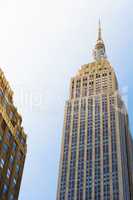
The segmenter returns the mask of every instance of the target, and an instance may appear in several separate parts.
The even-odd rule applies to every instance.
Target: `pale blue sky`
[[[23,124],[28,136],[28,152],[24,172],[20,196],[19,200],[54,200],[56,196],[57,181],[60,149],[64,110],[64,103],[68,96],[70,78],[74,75],[81,65],[92,61],[92,50],[95,44],[97,32],[98,19],[101,17],[103,30],[103,36],[106,46],[108,58],[114,67],[118,77],[121,88],[124,88],[124,95],[128,101],[128,106],[131,126],[133,130],[133,105],[132,107],[133,96],[132,92],[133,88],[133,16],[132,12],[133,4],[132,0],[77,0],[22,0],[0,0],[0,65],[15,92],[14,98],[17,106],[23,117]]]

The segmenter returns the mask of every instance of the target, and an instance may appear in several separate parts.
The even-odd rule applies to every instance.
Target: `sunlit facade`
[[[22,176],[23,170],[26,154],[27,147],[26,142],[26,135],[21,124],[22,123],[22,119],[13,103],[13,92],[8,83],[2,70],[0,68],[0,200],[18,200],[19,193]]]
[[[57,194],[57,200],[133,200],[133,142],[129,130],[127,112],[121,97],[118,91],[118,85],[115,73],[106,56],[105,46],[101,34],[101,28],[99,24],[98,39],[94,51],[94,62],[83,65],[76,75],[71,79],[69,100],[66,102],[64,119],[64,123],[62,143]]]

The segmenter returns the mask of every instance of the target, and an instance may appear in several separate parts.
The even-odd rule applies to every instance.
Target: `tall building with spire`
[[[83,65],[71,80],[70,87],[70,93],[68,101],[66,101],[64,119],[64,123],[59,171],[57,197],[56,200],[133,200],[133,142],[129,128],[127,111],[118,89],[117,79],[113,68],[107,59],[105,47],[101,33],[101,26],[99,22],[98,38],[94,50],[94,61],[91,63]]]
[[[13,92],[8,83],[2,70],[0,68],[0,200],[18,200],[19,193],[22,176],[27,148],[26,139],[26,135],[22,126],[22,118],[18,112],[16,107],[14,106],[13,99]]]

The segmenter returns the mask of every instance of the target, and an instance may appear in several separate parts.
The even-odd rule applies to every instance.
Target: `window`
[[[19,170],[20,168],[18,164],[16,166],[16,173],[19,173]]]
[[[20,139],[21,137],[21,135],[19,131],[17,131],[16,134],[17,139]]]
[[[6,136],[8,140],[8,142],[11,138],[11,133],[8,131],[6,135]]]
[[[13,144],[13,150],[15,151],[17,146],[15,142]]]
[[[3,168],[5,163],[6,162],[2,159],[0,159],[0,167]]]
[[[22,156],[22,152],[20,151],[18,151],[17,156],[17,160],[21,160]]]
[[[21,144],[24,145],[25,143],[25,139],[23,137],[21,140]]]
[[[17,182],[15,177],[13,180],[13,187],[15,187]]]
[[[10,163],[12,164],[14,160],[14,158],[12,154],[10,157]]]
[[[3,193],[7,193],[8,189],[7,185],[5,184],[4,183],[3,192]]]
[[[5,145],[4,143],[2,148],[3,152],[5,152],[5,154],[8,150],[8,146],[5,142]]]
[[[11,172],[9,168],[7,171],[7,178],[9,179]]]
[[[10,119],[14,118],[13,117],[13,113],[12,110],[9,114]]]
[[[9,197],[9,200],[13,200],[14,198],[13,194],[11,193]]]

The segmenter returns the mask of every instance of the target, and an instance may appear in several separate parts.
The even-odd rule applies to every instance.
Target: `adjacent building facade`
[[[59,173],[57,196],[56,200],[133,200],[133,141],[129,130],[128,119],[128,115],[122,99],[119,93],[117,79],[114,71],[106,56],[105,46],[101,34],[101,28],[99,23],[98,37],[94,51],[94,62],[81,66],[77,74],[71,79],[69,100],[66,102],[64,118],[64,123]]]
[[[22,119],[13,103],[13,92],[8,83],[2,70],[0,68],[0,200],[18,200],[18,198],[20,187],[22,176],[25,159],[27,146],[26,145],[26,135],[21,124],[22,123]]]

